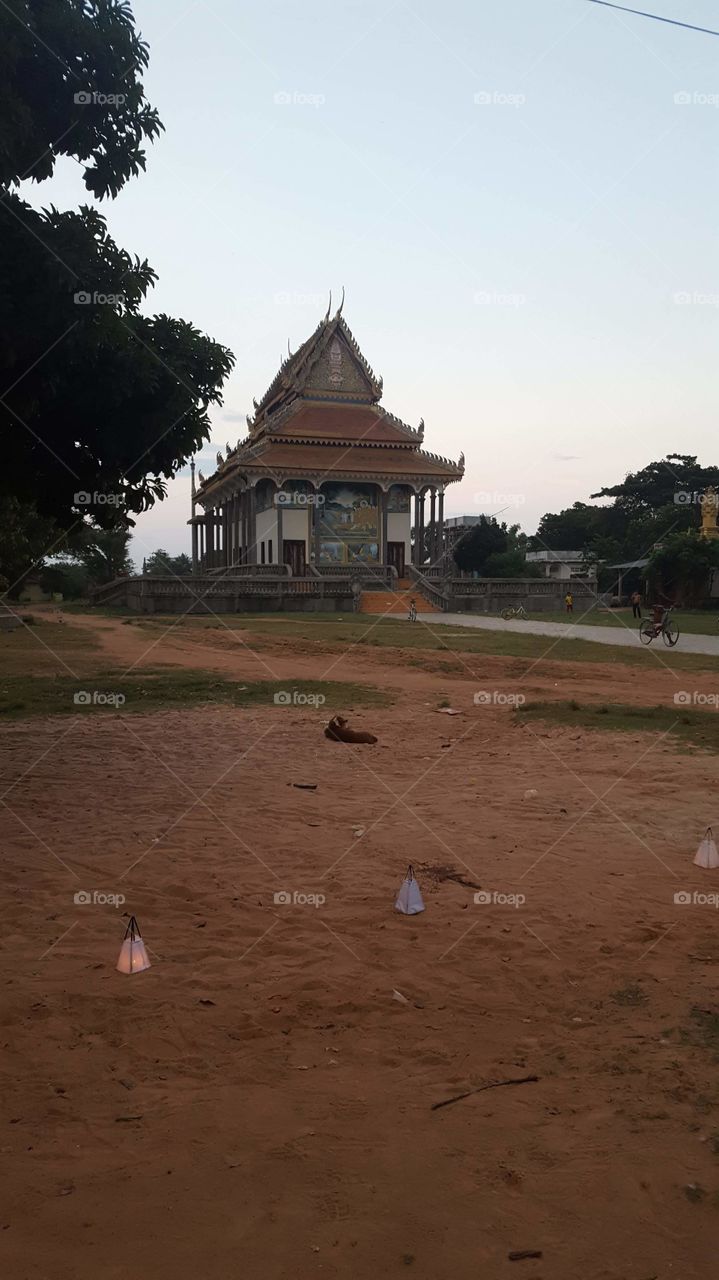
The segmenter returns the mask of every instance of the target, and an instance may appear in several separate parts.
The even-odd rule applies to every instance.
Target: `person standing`
[[[567,614],[573,614],[573,593],[569,589],[565,596],[565,605]]]
[[[642,599],[641,595],[638,590],[635,590],[630,597],[630,601],[632,605],[633,617],[641,619],[642,615],[641,609]]]

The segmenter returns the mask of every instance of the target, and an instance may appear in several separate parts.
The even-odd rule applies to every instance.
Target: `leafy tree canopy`
[[[156,111],[146,103],[140,79],[149,55],[135,28],[130,6],[122,0],[13,0],[12,6],[0,4],[0,330],[0,423],[5,461],[0,476],[0,500],[14,499],[27,509],[27,518],[51,521],[57,533],[88,524],[110,528],[133,523],[133,516],[164,496],[167,482],[210,435],[209,406],[221,403],[221,388],[234,363],[231,353],[183,319],[142,314],[140,308],[156,278],[150,264],[116,246],[99,211],[89,207],[64,213],[51,206],[37,213],[15,189],[23,181],[50,178],[59,155],[71,156],[83,166],[87,188],[97,197],[112,196],[146,165],[143,143],[155,139],[161,127]]]
[[[672,533],[651,556],[646,572],[652,590],[656,599],[688,607],[699,605],[705,600],[711,583],[712,572],[719,573],[719,541],[702,538],[695,530]]]
[[[115,196],[126,180],[145,168],[144,142],[153,140],[163,128],[156,111],[146,101],[140,75],[148,65],[149,49],[135,30],[131,6],[123,0],[14,0],[0,7],[0,184],[7,186],[27,179],[39,182],[51,176],[59,155],[71,156],[84,166],[84,183],[96,197]]]
[[[192,563],[188,555],[184,553],[174,556],[160,548],[145,559],[143,570],[144,574],[159,575],[166,575],[171,574],[179,576],[190,574],[192,570]]]

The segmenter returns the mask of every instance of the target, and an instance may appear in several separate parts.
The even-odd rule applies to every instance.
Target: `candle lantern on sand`
[[[425,908],[419,886],[414,876],[413,868],[410,864],[405,878],[399,890],[394,909],[401,913],[411,915],[422,912]]]
[[[117,964],[116,968],[120,973],[130,974],[140,972],[150,967],[150,963],[137,921],[133,914],[128,923]]]
[[[694,859],[695,864],[706,869],[714,869],[719,868],[719,853],[715,842],[713,838],[712,828],[709,827],[698,849]]]

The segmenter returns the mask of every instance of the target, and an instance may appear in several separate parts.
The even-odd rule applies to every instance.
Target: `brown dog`
[[[372,744],[377,742],[377,736],[365,731],[355,731],[347,727],[347,720],[340,716],[334,716],[325,729],[325,736],[332,740],[353,743],[368,743]]]

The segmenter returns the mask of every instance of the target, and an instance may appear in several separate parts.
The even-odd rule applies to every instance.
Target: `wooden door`
[[[394,567],[397,573],[398,578],[404,578],[405,574],[405,545],[404,541],[388,541],[387,546],[387,561],[389,565]]]
[[[306,559],[305,556],[305,544],[304,540],[291,540],[285,539],[283,542],[283,563],[290,566],[293,577],[301,577],[305,576]]]

